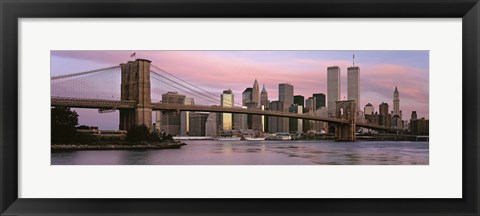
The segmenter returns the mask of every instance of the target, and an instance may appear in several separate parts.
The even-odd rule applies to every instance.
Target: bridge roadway
[[[151,103],[152,110],[171,111],[177,111],[175,112],[186,111],[215,112],[222,113],[247,114],[272,116],[277,117],[285,117],[302,119],[307,120],[311,120],[337,124],[349,124],[349,121],[344,119],[332,118],[285,112],[267,110],[253,109],[247,109],[236,107],[207,106],[199,105],[189,105],[165,103]],[[111,109],[131,109],[135,108],[135,101],[127,101],[95,99],[81,99],[75,98],[53,97],[51,99],[51,106],[69,107],[76,108]],[[399,129],[389,128],[377,125],[373,125],[364,123],[356,123],[356,126],[377,130],[392,132],[400,132],[404,130]]]

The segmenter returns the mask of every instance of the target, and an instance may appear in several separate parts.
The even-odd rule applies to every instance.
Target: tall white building
[[[399,107],[400,100],[399,97],[399,93],[397,87],[395,87],[393,103],[394,106],[393,115],[398,115],[401,119],[401,113]]]
[[[347,70],[347,96],[348,100],[355,100],[355,102],[357,106],[357,110],[359,111],[360,105],[360,71],[359,67],[348,67]]]
[[[224,107],[233,107],[234,103],[234,95],[232,91],[233,90],[227,89],[229,90],[224,90],[222,95],[221,96],[221,106]],[[231,131],[233,128],[233,117],[231,113],[222,113],[221,116],[221,120],[222,130],[225,131]]]
[[[334,116],[335,114],[335,101],[339,101],[340,99],[340,68],[337,66],[327,67],[327,101],[328,115],[330,116]]]
[[[180,134],[181,136],[185,136],[188,135],[190,128],[190,111],[182,111],[181,114],[180,130]],[[184,105],[194,105],[194,98],[185,98],[184,103]]]

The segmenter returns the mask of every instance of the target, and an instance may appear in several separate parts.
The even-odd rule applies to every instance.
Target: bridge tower
[[[356,124],[356,105],[355,100],[345,100],[341,101],[336,101],[336,107],[335,116],[336,118],[345,119],[350,122],[346,124],[335,124],[335,137],[337,141],[356,141],[356,130],[355,132]]]
[[[119,130],[127,130],[136,125],[145,125],[150,129],[152,125],[151,91],[150,76],[150,67],[151,61],[144,59],[137,59],[134,61],[128,61],[130,62],[120,64],[121,68],[121,101],[126,100],[135,101],[135,109],[120,109],[120,121]]]

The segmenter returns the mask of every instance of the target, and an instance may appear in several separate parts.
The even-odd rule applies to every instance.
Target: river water
[[[351,142],[315,141],[227,141],[193,140],[184,142],[188,144],[180,149],[148,150],[88,150],[52,152],[52,165],[396,165],[400,164],[411,165],[417,164],[428,165],[429,161],[429,142],[389,141],[361,141]]]

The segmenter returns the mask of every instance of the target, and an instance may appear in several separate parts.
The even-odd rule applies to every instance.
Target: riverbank
[[[126,142],[108,143],[87,143],[89,144],[84,143],[80,144],[81,143],[69,144],[51,144],[51,151],[76,150],[134,150],[157,149],[179,149],[183,146],[188,144],[176,141],[169,141],[167,142],[156,142],[152,143],[152,142],[146,143],[148,142],[142,142],[138,144],[134,144]]]

